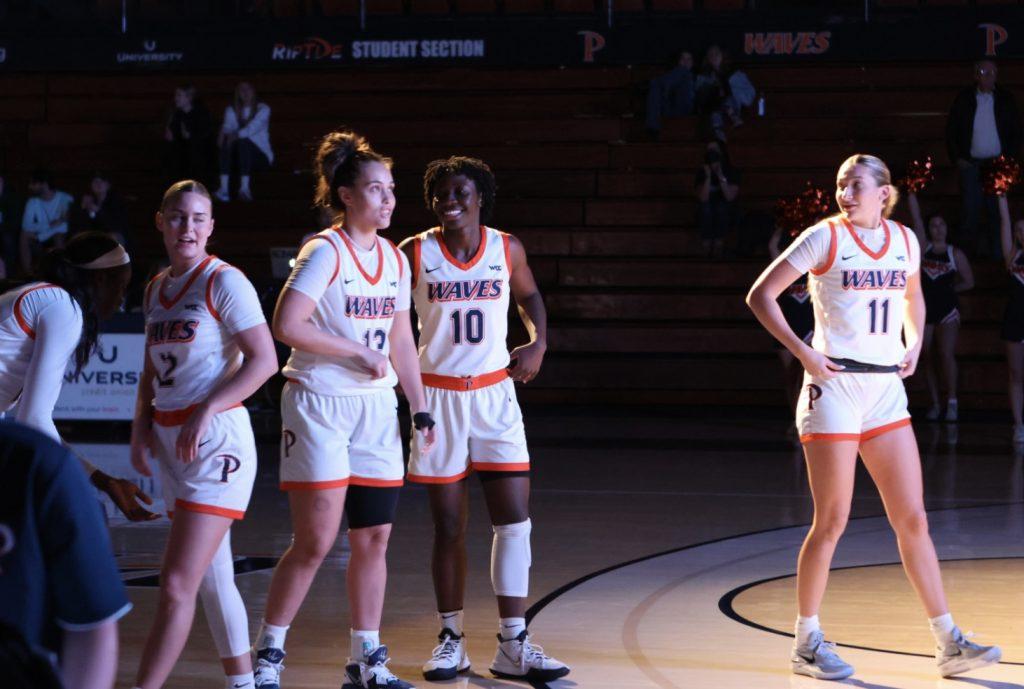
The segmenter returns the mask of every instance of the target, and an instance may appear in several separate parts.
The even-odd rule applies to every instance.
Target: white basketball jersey
[[[488,227],[481,227],[480,245],[475,255],[466,263],[459,262],[450,253],[444,243],[440,229],[434,228],[417,236],[414,241],[413,289],[412,293],[420,325],[419,353],[422,372],[448,376],[475,376],[506,368],[510,362],[506,341],[510,291],[511,265],[508,234]]]
[[[391,326],[396,312],[408,310],[408,305],[399,304],[401,281],[408,278],[404,273],[404,262],[397,249],[388,239],[377,236],[375,249],[376,269],[371,273],[365,268],[351,239],[340,228],[328,228],[308,241],[327,241],[334,250],[335,269],[325,290],[319,298],[311,319],[316,328],[327,333],[359,342],[389,358]],[[332,396],[344,396],[368,394],[397,385],[397,376],[389,359],[386,377],[375,379],[356,363],[346,358],[315,354],[294,348],[282,372],[286,378],[300,383],[317,393]],[[287,286],[303,291],[298,264]]]
[[[169,268],[157,275],[147,287],[144,300],[146,323],[146,351],[156,374],[153,382],[155,409],[162,411],[173,411],[187,408],[206,399],[212,389],[220,380],[232,374],[241,366],[243,356],[214,304],[213,290],[216,277],[220,271],[236,269],[214,256],[209,256],[186,274],[172,278]],[[249,314],[249,323],[265,322],[261,312]]]
[[[66,333],[65,346],[61,352],[55,352],[50,366],[60,369],[46,372],[54,377],[54,383],[59,389],[65,369],[81,335],[82,327],[82,316],[77,304],[67,291],[53,284],[37,282],[24,285],[0,295],[0,412],[10,407],[21,393],[34,353],[37,315],[44,309],[57,307],[63,315],[64,324],[60,333]]]
[[[813,302],[815,325],[812,348],[829,356],[880,365],[895,365],[903,359],[906,350],[902,338],[907,280],[917,270],[920,257],[916,237],[900,224],[883,220],[878,230],[860,231],[843,218],[828,222],[830,241],[827,258],[819,270],[811,268],[808,283]],[[867,242],[858,236],[858,232],[883,233],[879,248],[872,250]]]

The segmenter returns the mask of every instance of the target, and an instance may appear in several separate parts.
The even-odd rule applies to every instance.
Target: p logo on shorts
[[[814,402],[821,398],[823,392],[820,386],[813,384],[808,384],[808,410],[814,410]]]
[[[222,470],[222,476],[220,482],[227,483],[229,475],[237,471],[240,467],[240,460],[234,456],[225,454],[218,457],[224,462]]]
[[[286,429],[284,429],[282,433],[282,439],[285,457],[290,457],[290,450],[296,442],[296,436],[294,432]]]

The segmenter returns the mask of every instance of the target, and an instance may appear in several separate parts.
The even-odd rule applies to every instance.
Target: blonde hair
[[[195,193],[205,198],[212,203],[212,199],[210,194],[206,187],[201,182],[194,180],[181,180],[171,185],[165,192],[162,198],[159,211],[163,212],[167,206],[175,201],[181,196],[187,193]]]
[[[889,218],[899,200],[899,193],[897,188],[892,184],[890,171],[884,161],[877,157],[869,154],[854,154],[848,158],[840,165],[839,172],[855,165],[860,165],[867,168],[878,186],[888,186],[890,192],[881,213],[883,218]]]

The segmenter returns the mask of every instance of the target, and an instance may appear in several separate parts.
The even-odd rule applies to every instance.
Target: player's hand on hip
[[[384,355],[369,348],[365,348],[358,359],[359,363],[370,376],[374,379],[384,378],[387,374],[388,359]]]
[[[836,377],[837,374],[845,368],[841,365],[835,363],[822,353],[812,349],[808,349],[800,358],[801,363],[803,367],[813,378],[817,378],[823,380],[830,380]]]
[[[209,407],[205,404],[199,404],[180,429],[176,444],[176,454],[179,460],[189,464],[198,456],[198,451],[201,440],[207,431],[213,415]]]
[[[898,373],[899,377],[903,379],[910,377],[915,373],[920,353],[920,349],[915,347],[915,348],[909,350],[899,365],[900,369]]]
[[[514,348],[510,353],[510,358],[514,363],[508,374],[518,382],[526,383],[536,377],[541,367],[546,350],[546,345],[536,342]]]

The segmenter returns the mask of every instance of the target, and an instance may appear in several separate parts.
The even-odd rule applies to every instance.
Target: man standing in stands
[[[981,171],[986,162],[1001,155],[1018,156],[1021,140],[1021,129],[1014,97],[1008,90],[996,85],[997,67],[991,60],[982,60],[974,64],[975,85],[964,89],[955,98],[949,114],[946,134],[948,151],[952,161],[958,168],[962,201],[960,228],[962,245],[983,255],[999,256],[998,214],[995,196],[984,195],[981,183]],[[983,205],[985,206],[986,224],[982,231],[979,227]]]

